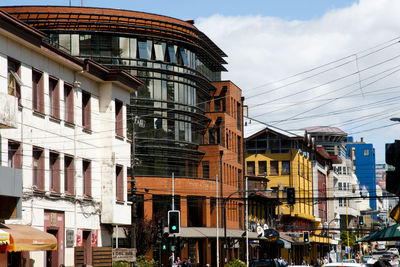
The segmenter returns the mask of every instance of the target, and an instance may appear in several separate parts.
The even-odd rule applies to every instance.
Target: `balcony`
[[[8,167],[0,166],[0,180],[1,184],[0,191],[0,200],[4,205],[0,209],[0,219],[21,218],[22,206],[21,198],[22,196],[22,170]]]
[[[4,93],[0,93],[0,129],[1,129],[17,128],[17,119],[18,101],[17,97]]]

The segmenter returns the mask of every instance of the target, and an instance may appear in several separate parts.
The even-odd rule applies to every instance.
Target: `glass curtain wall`
[[[61,49],[75,56],[92,59],[109,67],[124,69],[143,81],[144,85],[139,87],[137,93],[131,96],[132,113],[140,118],[143,123],[135,125],[136,137],[136,155],[139,160],[135,175],[159,176],[157,175],[170,176],[173,171],[178,176],[197,177],[197,167],[202,155],[197,148],[204,132],[207,119],[204,114],[209,106],[206,86],[210,86],[209,81],[220,81],[220,72],[212,70],[197,57],[196,53],[184,46],[174,43],[102,34],[50,34],[51,41]],[[208,85],[203,84],[197,80],[207,81]]]

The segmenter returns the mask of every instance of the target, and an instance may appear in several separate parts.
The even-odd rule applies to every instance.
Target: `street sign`
[[[350,247],[348,246],[345,247],[345,252],[346,254],[350,253]]]
[[[389,216],[398,223],[400,222],[400,206],[398,203],[390,212]]]
[[[121,261],[132,262],[136,262],[136,249],[134,248],[113,248],[112,251],[112,261],[114,262]]]

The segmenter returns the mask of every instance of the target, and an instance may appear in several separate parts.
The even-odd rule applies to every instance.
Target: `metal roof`
[[[262,131],[269,130],[290,138],[303,138],[305,133],[305,131],[296,131],[296,133],[287,131],[267,124],[248,117],[244,117],[244,138],[246,139]]]

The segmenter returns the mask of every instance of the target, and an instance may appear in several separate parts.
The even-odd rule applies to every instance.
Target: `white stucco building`
[[[37,251],[21,253],[24,258],[34,260],[36,266],[74,266],[74,247],[83,247],[86,264],[91,264],[91,247],[112,245],[112,230],[114,225],[129,225],[131,221],[131,208],[127,196],[127,184],[126,179],[130,162],[130,141],[127,137],[127,123],[126,116],[130,95],[141,82],[127,73],[106,68],[90,60],[82,61],[68,55],[44,42],[46,36],[0,11],[0,104],[0,124],[8,125],[7,129],[0,129],[0,179],[11,170],[20,171],[22,176],[22,196],[16,198],[17,206],[16,215],[5,219],[6,224],[19,224],[33,227],[56,236],[58,250],[50,252]],[[0,257],[0,267],[5,259]]]

